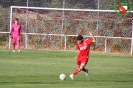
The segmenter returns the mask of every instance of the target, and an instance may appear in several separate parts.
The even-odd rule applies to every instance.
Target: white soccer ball
[[[61,79],[59,80],[65,80],[66,79],[66,75],[64,74],[60,74],[59,78]]]

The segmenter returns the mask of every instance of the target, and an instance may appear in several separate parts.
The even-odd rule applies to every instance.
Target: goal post
[[[133,17],[132,19],[132,37],[131,41],[132,39],[131,46],[131,55],[133,55]]]
[[[96,10],[90,9],[79,9],[59,8],[51,8],[33,7],[13,6],[11,6],[10,17],[10,28],[14,17],[18,17],[20,19],[22,26],[24,35],[31,35],[27,37],[28,38],[32,38],[30,36],[36,35],[37,36],[41,35],[45,36],[45,38],[41,36],[41,38],[44,40],[39,40],[44,43],[48,35],[49,36],[51,37],[48,39],[55,39],[54,43],[50,42],[50,44],[57,45],[53,47],[58,47],[60,44],[65,50],[69,47],[71,48],[74,46],[72,45],[72,47],[68,46],[68,42],[72,44],[72,42],[74,45],[74,43],[70,37],[75,36],[78,31],[81,30],[81,32],[84,36],[88,36],[89,38],[88,32],[91,31],[92,31],[96,38],[98,39],[97,42],[96,47],[95,45],[96,50],[102,50],[103,52],[107,52],[120,51],[125,52],[125,50],[126,50],[132,54],[133,48],[133,35],[131,35],[130,35],[132,27],[131,20],[132,18],[130,14],[129,17],[126,17],[124,18],[117,15],[114,10],[100,10],[94,9]],[[26,22],[26,14],[28,14],[27,19],[28,17],[28,22]],[[9,49],[11,46],[11,41],[9,41]],[[30,46],[26,42],[24,46]],[[52,36],[58,36],[57,39],[54,37]],[[63,37],[63,39],[58,38],[60,37]],[[25,36],[25,42],[26,40],[27,42],[26,37]],[[30,41],[34,39],[28,39]],[[97,26],[98,24],[98,30],[97,28],[96,24]],[[61,43],[62,39],[63,41],[63,43]],[[59,41],[60,43],[59,43],[55,41]],[[26,30],[28,30],[27,34],[26,31]],[[131,15],[132,13],[133,11],[131,11]],[[98,15],[97,13],[98,11],[99,13]],[[57,40],[60,39],[61,41]],[[95,34],[99,33],[98,34],[98,35]],[[123,45],[120,44],[123,43]],[[28,27],[25,26],[27,25]],[[117,50],[115,49],[118,48]],[[133,30],[132,33],[133,34]]]

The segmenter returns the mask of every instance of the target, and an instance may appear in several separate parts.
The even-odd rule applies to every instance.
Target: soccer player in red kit
[[[22,33],[21,26],[18,22],[19,22],[19,19],[17,18],[15,18],[15,23],[13,24],[12,25],[10,30],[10,34],[9,35],[12,40],[12,48],[14,53],[15,51],[15,45],[17,41],[18,48],[18,52],[20,52],[20,42]]]
[[[94,43],[95,41],[95,39],[92,33],[90,31],[89,33],[92,38],[91,40],[87,39],[85,41],[82,35],[78,35],[77,37],[78,43],[77,44],[77,48],[79,51],[77,57],[74,58],[78,61],[77,62],[78,67],[70,76],[70,77],[73,81],[73,77],[81,71],[81,70],[85,72],[87,76],[88,74],[88,69],[85,69],[86,64],[88,63],[89,57],[90,45]]]

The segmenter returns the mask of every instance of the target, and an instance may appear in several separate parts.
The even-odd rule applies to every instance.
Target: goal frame
[[[10,28],[11,30],[12,20],[12,9],[15,8],[21,9],[19,8],[24,9],[24,8],[27,9],[25,8],[30,9],[38,9],[53,10],[58,10],[63,11],[62,14],[62,26],[63,24],[63,22],[64,18],[63,20],[64,15],[64,11],[84,11],[99,12],[115,12],[115,10],[101,10],[95,9],[97,10],[87,9],[76,9],[62,8],[47,8],[37,7],[33,7],[19,6],[11,6],[10,11]],[[26,41],[25,46],[27,47],[25,47],[27,50],[28,46],[28,34],[41,35],[39,34],[43,35],[47,35],[49,34],[41,33],[22,33],[25,34],[25,43]],[[127,39],[131,39],[131,51],[130,55],[133,55],[133,17],[132,19],[132,37],[130,38],[126,38]],[[48,35],[52,35],[67,36],[77,36],[75,35],[71,35],[57,34],[50,34]],[[9,37],[9,48],[11,48],[11,40]],[[101,37],[105,37],[105,38],[108,36],[94,36],[98,38]],[[107,37],[110,38],[123,38],[125,37]],[[66,51],[66,40],[65,42],[65,48],[64,48]],[[129,11],[132,13],[133,13],[133,11]],[[106,51],[106,47],[105,48],[105,53]],[[63,26],[62,27],[63,30]],[[66,39],[66,37],[64,38]],[[106,42],[105,45],[106,46]]]

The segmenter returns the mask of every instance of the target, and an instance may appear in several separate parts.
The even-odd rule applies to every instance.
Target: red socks
[[[73,72],[73,76],[74,75],[78,74],[81,70],[82,69],[78,68]]]
[[[86,72],[86,69],[84,68],[82,69],[78,68],[73,72],[73,76],[74,75],[78,74],[81,70],[85,72]]]

